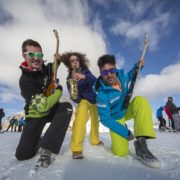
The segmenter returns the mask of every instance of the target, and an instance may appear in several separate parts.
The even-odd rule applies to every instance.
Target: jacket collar
[[[43,71],[44,63],[42,66],[42,70],[38,71],[33,71],[33,70],[28,68],[28,65],[26,61],[23,61],[20,66],[20,69],[25,72],[32,73],[42,72]]]

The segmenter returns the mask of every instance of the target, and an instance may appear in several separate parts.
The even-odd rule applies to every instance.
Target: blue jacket
[[[114,132],[127,139],[130,132],[125,126],[117,122],[117,121],[125,116],[126,111],[127,110],[122,108],[123,102],[124,99],[127,93],[128,89],[129,82],[131,81],[134,71],[137,66],[138,65],[134,65],[134,67],[126,74],[124,74],[124,70],[117,70],[117,76],[120,81],[122,85],[122,92],[112,87],[105,84],[104,83],[102,77],[100,76],[96,82],[95,87],[95,89],[97,93],[96,101],[99,115],[100,119],[100,122]]]
[[[25,123],[25,121],[23,117],[19,120],[19,125],[24,125]]]
[[[161,108],[158,108],[156,112],[156,116],[157,118],[162,117],[163,117],[163,112],[164,108],[163,107],[159,107]]]
[[[96,94],[93,89],[93,86],[96,80],[96,77],[92,74],[90,70],[86,69],[82,69],[84,70],[81,70],[81,73],[85,75],[85,80],[79,80],[78,83],[78,99],[74,100],[74,102],[79,103],[81,99],[85,99],[89,101],[91,103],[95,104],[96,102]],[[70,91],[70,87],[68,79],[70,79],[70,74],[67,78],[67,85],[68,91]]]

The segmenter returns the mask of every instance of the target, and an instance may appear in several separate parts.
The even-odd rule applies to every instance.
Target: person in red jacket
[[[174,132],[175,130],[174,120],[173,120],[171,112],[169,110],[168,106],[164,106],[164,109],[167,116],[169,120],[169,126],[171,126],[173,130]]]

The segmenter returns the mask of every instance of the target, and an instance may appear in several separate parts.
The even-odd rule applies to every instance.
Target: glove
[[[63,91],[63,89],[61,85],[59,85],[55,88],[58,89],[61,91]]]
[[[127,140],[129,141],[134,139],[135,137],[130,130],[128,136]]]

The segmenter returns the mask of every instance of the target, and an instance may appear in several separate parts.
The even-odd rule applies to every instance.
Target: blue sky
[[[23,1],[19,0],[0,0],[0,36],[1,42],[0,55],[0,107],[4,108],[7,115],[23,110],[24,102],[20,94],[18,81],[21,73],[18,67],[22,61],[21,52],[21,45],[24,40],[30,38],[39,41],[43,48],[46,60],[51,61],[55,50],[55,38],[52,30],[57,28],[60,38],[60,52],[70,51],[79,51],[86,54],[91,63],[90,69],[97,76],[100,74],[96,64],[99,56],[108,53],[116,56],[118,66],[128,71],[133,65],[140,58],[143,47],[144,36],[147,32],[151,32],[151,37],[148,50],[145,59],[145,66],[141,73],[135,90],[134,95],[143,95],[147,97],[153,108],[154,112],[160,106],[165,104],[167,96],[173,96],[176,104],[180,106],[180,38],[179,34],[180,30],[180,15],[179,11],[180,5],[180,1],[176,0],[108,0],[39,0]],[[67,71],[65,67],[61,64],[58,74],[61,83],[64,87],[64,96],[68,96],[65,82]]]

